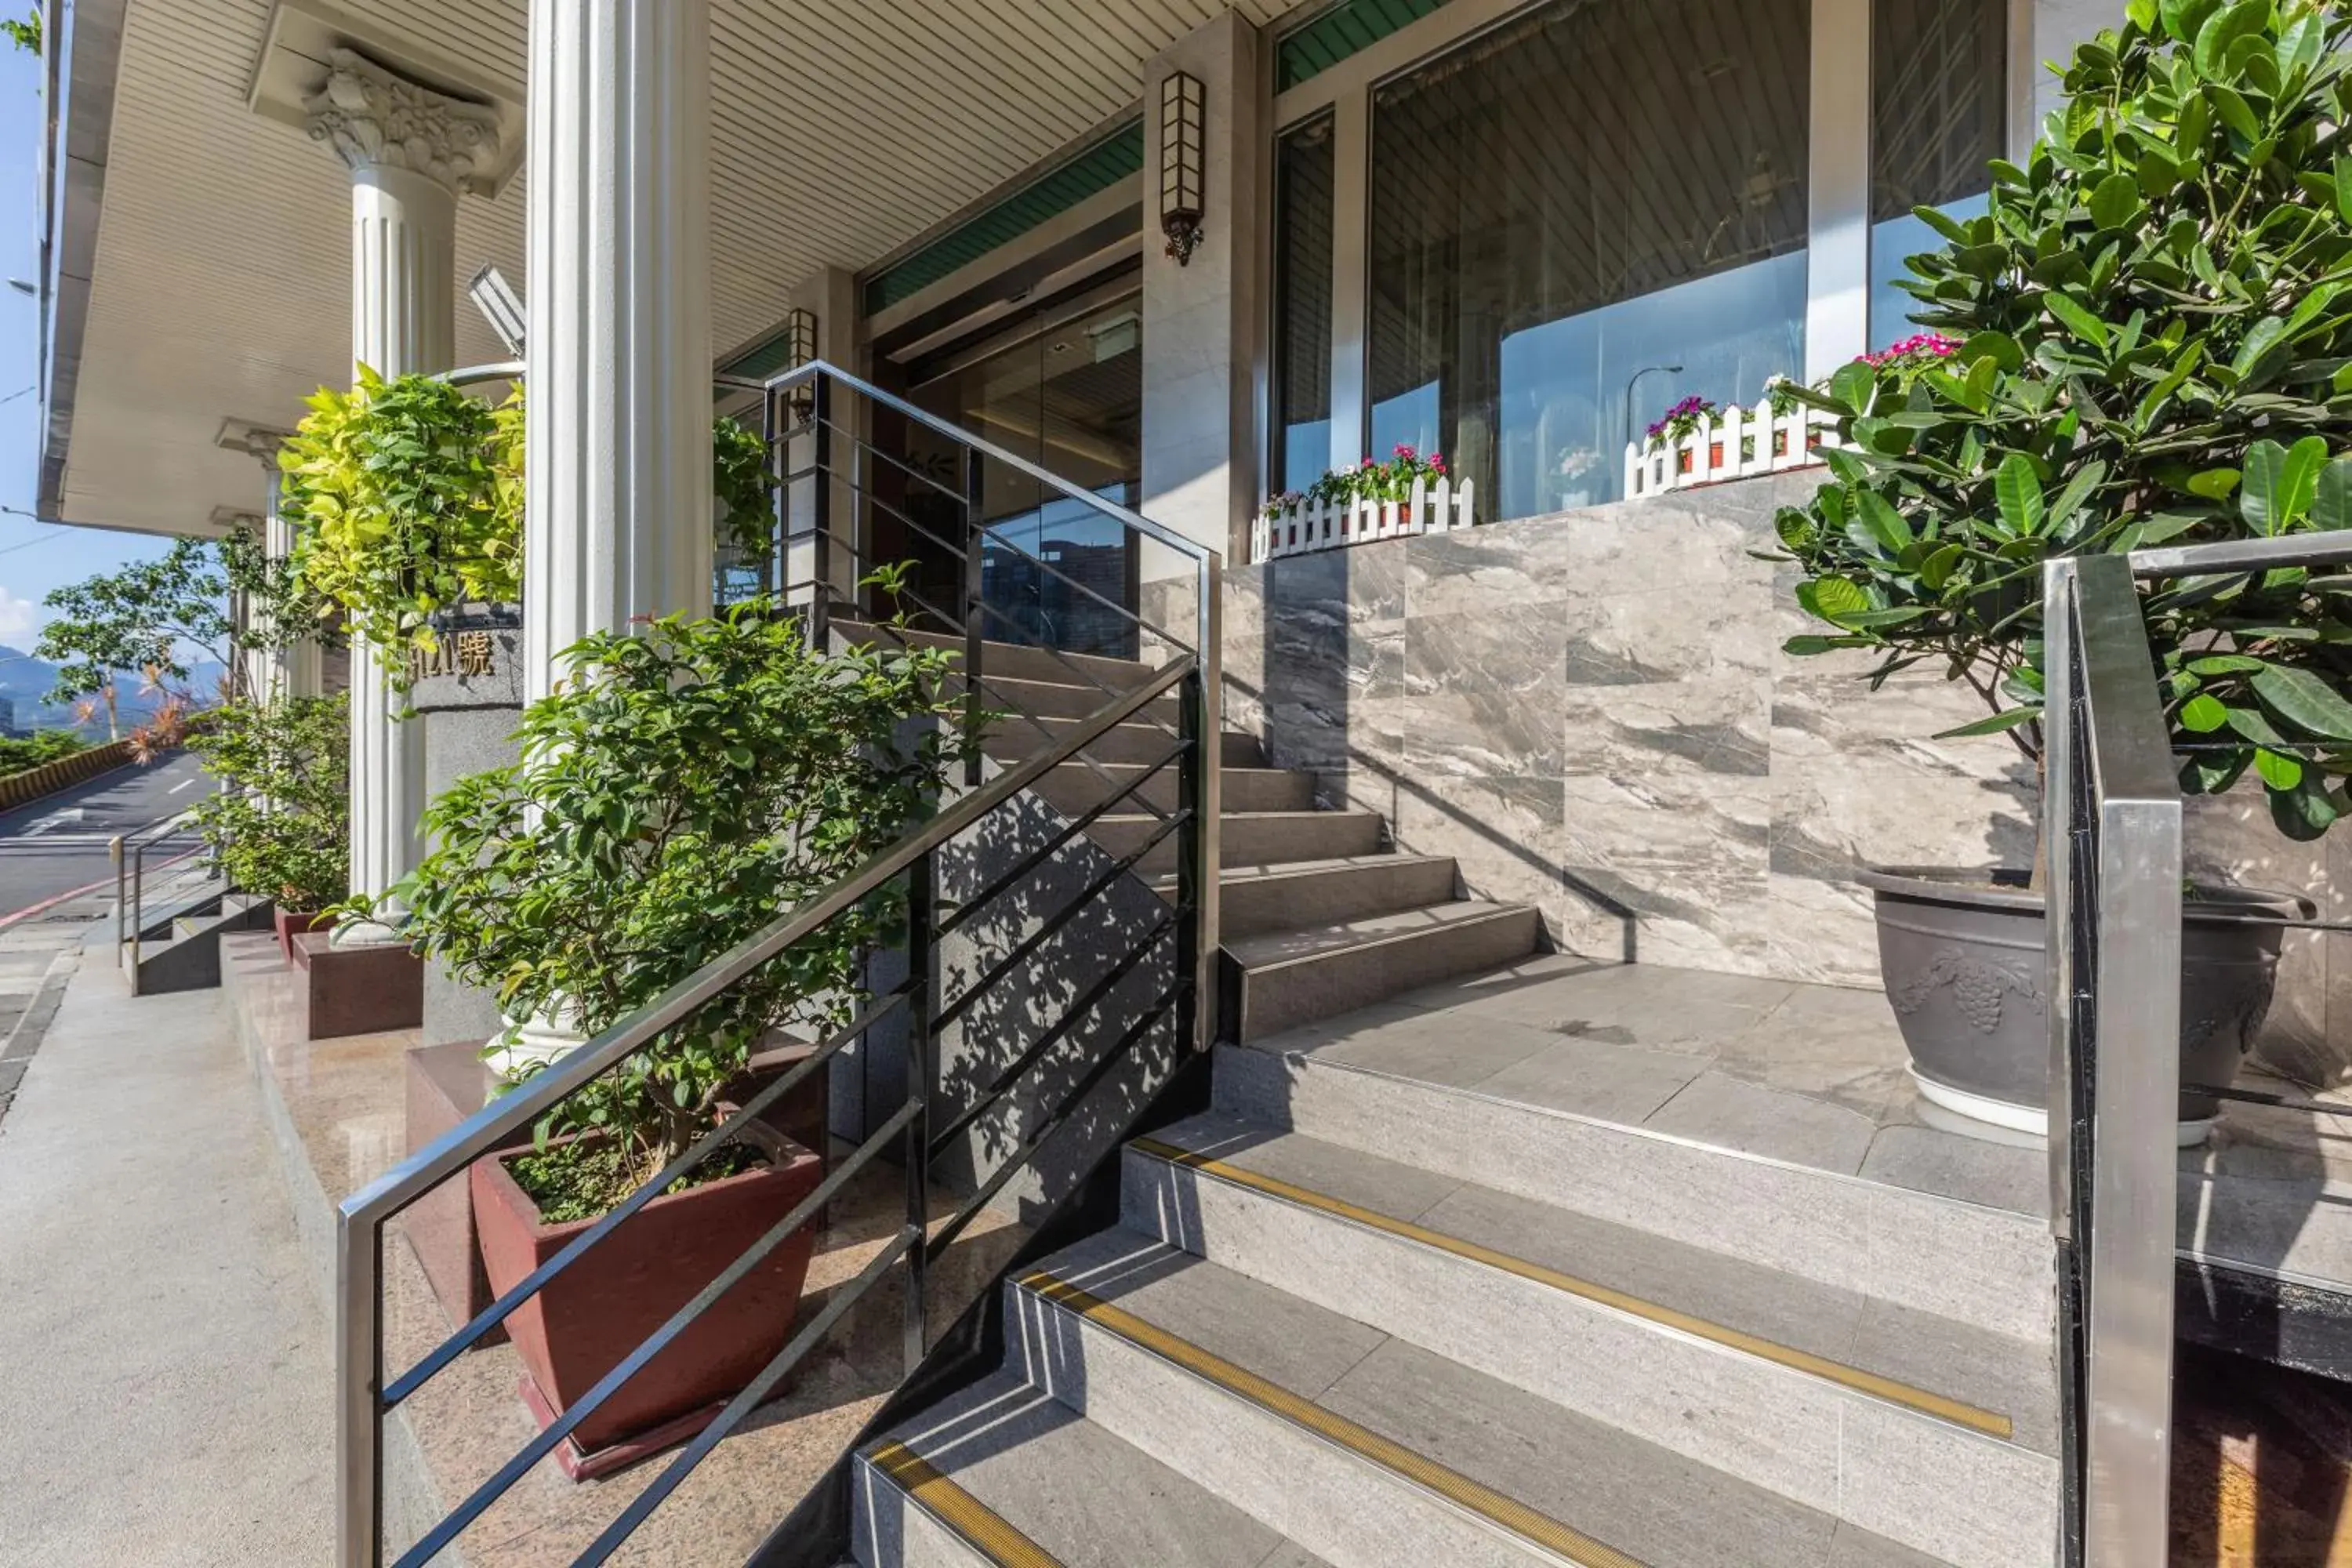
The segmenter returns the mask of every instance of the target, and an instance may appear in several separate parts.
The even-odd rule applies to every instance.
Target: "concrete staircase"
[[[1449,1080],[1448,1057],[1471,1054],[1489,1022],[1468,999],[1542,966],[1535,912],[1463,898],[1451,861],[1390,852],[1368,813],[1313,810],[1311,779],[1269,766],[1255,738],[1227,735],[1223,942],[1231,995],[1210,1110],[1123,1149],[1120,1223],[1008,1279],[1003,1365],[861,1449],[855,1460],[855,1555],[866,1568],[987,1564],[1078,1568],[1356,1568],[1528,1564],[1616,1568],[2039,1568],[2055,1563],[2060,1475],[2048,1235],[2032,1217],[1594,1118]],[[1347,1041],[1406,1012],[1427,1063],[1350,1064]],[[1072,815],[1108,797],[1101,773],[1059,768],[1040,793]],[[1139,723],[1108,770],[1121,783],[1168,750],[1167,733]],[[990,648],[988,671],[1045,688],[1049,655]],[[1092,830],[1107,849],[1140,844],[1149,817],[1106,816]],[[990,745],[1004,761],[1032,752],[1014,719]],[[1083,713],[1099,691],[1028,693]],[[1174,804],[1172,775],[1149,786],[1162,808]]]
[[[1223,733],[1222,883],[1225,1033],[1243,1041],[1257,1039],[1453,976],[1480,972],[1538,952],[1542,926],[1537,910],[1463,897],[1456,866],[1450,858],[1394,854],[1376,813],[1318,808],[1312,773],[1272,767],[1257,736]],[[982,650],[982,700],[1005,717],[992,727],[986,749],[998,763],[1013,763],[1036,754],[1147,672],[1141,664],[992,642]],[[1105,802],[1166,756],[1176,739],[1177,710],[1172,694],[1140,721],[1118,726],[1088,752],[1091,760],[1057,766],[1038,793],[1057,810],[1076,817]],[[1114,857],[1124,857],[1150,840],[1161,820],[1144,808],[1173,809],[1180,784],[1174,768],[1162,768],[1144,787],[1090,825],[1087,836]],[[1178,845],[1171,835],[1138,862],[1138,873],[1171,893]],[[836,632],[852,640],[899,637],[961,648],[961,639],[835,623]]]
[[[908,1422],[858,1456],[856,1552],[866,1568],[943,1564],[1220,1565],[1580,1564],[1581,1568],[2009,1568],[2053,1563],[2059,1479],[2044,1247],[1972,1206],[1328,1061],[1276,1045],[1220,1052],[1213,1109],[1124,1151],[1121,1222],[1007,1282],[1007,1353],[1001,1372]]]

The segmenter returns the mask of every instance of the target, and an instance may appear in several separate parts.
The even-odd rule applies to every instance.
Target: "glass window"
[[[1958,218],[1982,215],[1990,184],[1987,163],[2002,153],[2005,115],[2007,0],[1876,0],[1873,13],[1873,140],[1871,344],[1878,350],[1919,330],[1907,318],[1919,303],[1895,283],[1906,275],[1905,258],[1943,243],[1934,230],[1912,215],[1914,207],[1931,205]]]
[[[1269,490],[1275,493],[1309,484],[1330,466],[1334,165],[1333,121],[1327,116],[1280,139],[1276,159],[1276,245],[1275,437],[1271,444]]]
[[[918,372],[911,399],[919,405],[1118,505],[1137,504],[1141,467],[1141,316],[1132,282],[1125,282],[1040,310],[996,341],[952,359],[938,374]],[[988,527],[982,559],[982,616],[990,638],[1121,658],[1135,658],[1136,554],[1122,526],[992,458],[981,464],[978,515]],[[915,560],[920,594],[933,605],[960,605],[965,519],[958,450],[923,426],[906,426],[901,466],[881,465],[874,472],[877,560]]]
[[[1807,280],[1809,0],[1647,0],[1636,5],[1557,0],[1377,91],[1369,230],[1370,450],[1383,456],[1400,443],[1446,453],[1454,470],[1476,481],[1484,518],[1533,516],[1617,497],[1628,437],[1686,394],[1725,402],[1753,400],[1769,376],[1801,372]]]

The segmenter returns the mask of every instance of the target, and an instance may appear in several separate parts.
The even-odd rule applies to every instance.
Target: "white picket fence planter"
[[[1676,489],[1788,470],[1820,463],[1819,448],[1842,445],[1832,415],[1803,405],[1777,416],[1767,406],[1744,411],[1736,405],[1723,409],[1714,420],[1702,420],[1696,431],[1679,441],[1629,445],[1626,451],[1624,494],[1630,499]]]
[[[1446,532],[1475,526],[1475,483],[1465,479],[1457,488],[1451,479],[1442,479],[1433,487],[1424,480],[1417,480],[1408,500],[1391,502],[1358,499],[1344,502],[1304,502],[1280,512],[1261,514],[1253,523],[1251,558],[1254,563],[1382,540]]]

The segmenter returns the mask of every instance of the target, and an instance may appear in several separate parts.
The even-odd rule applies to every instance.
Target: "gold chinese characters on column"
[[[495,674],[496,643],[490,631],[464,631],[436,639],[431,647],[412,647],[409,652],[409,674],[412,683],[431,677],[482,678]]]

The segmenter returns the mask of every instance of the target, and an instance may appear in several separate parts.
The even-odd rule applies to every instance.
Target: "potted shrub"
[[[425,815],[436,850],[400,889],[410,940],[467,982],[496,988],[514,1016],[572,1016],[591,1034],[612,1025],[883,850],[928,814],[964,754],[950,653],[922,647],[817,656],[797,620],[741,605],[720,619],[654,621],[640,636],[594,636],[566,653],[570,677],[522,716],[517,764],[460,780]],[[903,899],[879,893],[742,980],[561,1108],[526,1148],[478,1163],[470,1176],[484,1261],[494,1290],[505,1291],[720,1121],[729,1088],[774,1029],[830,1030],[866,1001],[865,957],[898,934]],[[816,1185],[817,1155],[754,1123],[547,1287],[509,1321],[543,1420],[566,1408]],[[778,1352],[788,1333],[812,1244],[806,1233],[778,1250],[576,1432],[582,1450],[672,1438]]]
[[[226,787],[197,804],[194,818],[203,840],[234,887],[274,900],[277,940],[290,962],[293,934],[322,927],[347,894],[349,860],[348,708],[344,695],[226,703],[185,727],[185,742]]]
[[[1790,391],[1834,414],[1849,449],[1823,449],[1832,475],[1810,506],[1780,514],[1780,539],[1804,573],[1797,597],[1830,630],[1790,641],[1790,652],[1872,651],[1872,680],[1927,659],[1984,698],[1989,716],[1952,734],[2002,734],[2038,763],[2042,714],[2041,573],[2051,557],[2352,525],[2352,181],[2341,148],[2348,19],[2309,0],[2131,0],[2126,24],[2078,49],[2064,78],[2068,97],[2023,167],[1995,162],[1988,214],[1965,222],[1919,208],[1946,243],[1908,261],[1916,320],[1956,343],[1844,367],[1827,388]],[[2352,587],[2344,577],[2290,572],[2145,585],[2141,598],[2187,792],[2211,795],[2258,780],[2280,831],[2315,838],[2348,808],[2344,781],[2352,765]],[[2003,873],[1874,872],[1884,973],[1920,1080],[1932,1098],[2014,1126],[2041,1127],[2047,1065],[2038,876],[2019,868]],[[2294,895],[2193,888],[2185,935],[2182,1078],[2224,1084],[2252,1041],[2269,1004],[2281,931],[2244,916],[2304,909]],[[2184,1096],[2184,1119],[2210,1118],[2216,1106]]]

